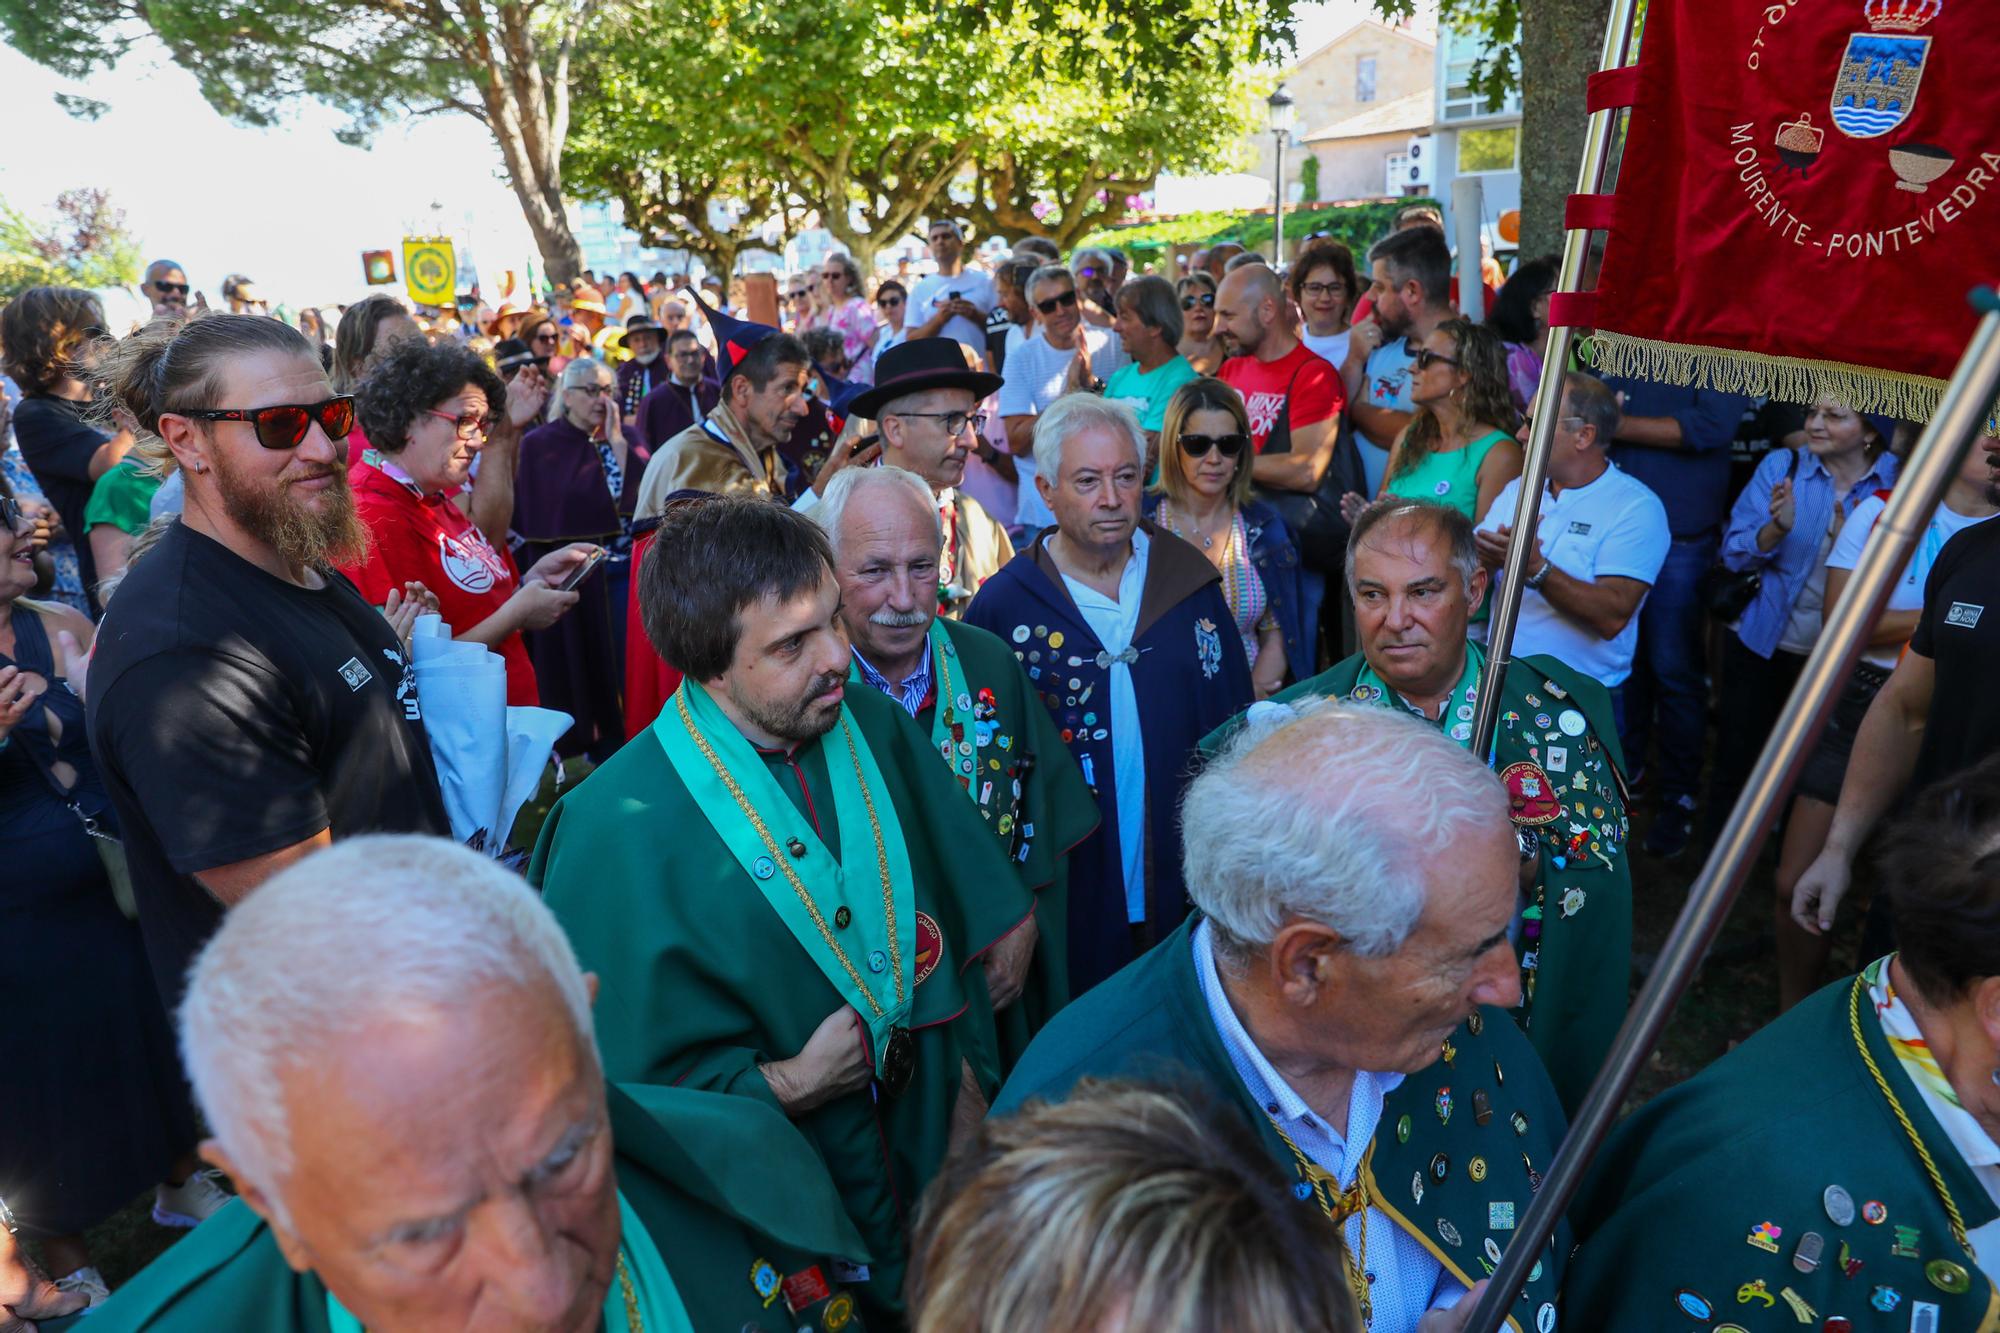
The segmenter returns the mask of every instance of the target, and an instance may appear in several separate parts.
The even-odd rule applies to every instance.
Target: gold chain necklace
[[[683,724],[765,846],[773,863],[780,869],[822,937],[878,1019],[884,1011],[840,945],[813,898],[796,873],[784,851],[694,721],[682,694],[676,691],[675,702]],[[887,928],[890,959],[898,1004],[903,1001],[905,988],[902,973],[897,922],[883,836],[869,789],[855,762],[855,778],[863,796],[875,846]],[[852,756],[854,752],[854,739],[844,718],[841,725]]]
[[[1850,1030],[1862,1060],[1917,1153],[1930,1183],[1940,1199],[1948,1216],[1952,1237],[1970,1254],[1974,1253],[1961,1214],[1931,1154],[1879,1068],[1865,1042],[1859,1019],[1860,998],[1864,979],[1857,974],[1850,996]]]
[[[639,1308],[636,1290],[621,1247],[617,1257],[617,1273],[625,1306],[629,1333],[643,1333],[644,1325]]]
[[[1367,1235],[1366,1213],[1370,1203],[1365,1170],[1359,1172],[1353,1189],[1342,1190],[1333,1174],[1313,1163],[1274,1117],[1271,1124],[1295,1158],[1300,1177],[1312,1189],[1314,1198],[1337,1231],[1349,1217],[1360,1216],[1358,1253],[1342,1246],[1348,1281],[1357,1302],[1364,1325],[1372,1321],[1372,1303],[1370,1286],[1366,1275]]]

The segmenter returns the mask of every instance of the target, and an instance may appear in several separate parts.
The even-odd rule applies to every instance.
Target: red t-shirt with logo
[[[365,564],[341,570],[371,604],[382,606],[390,591],[409,581],[421,582],[439,598],[441,617],[460,634],[487,619],[511,597],[521,582],[511,554],[495,549],[452,499],[424,495],[365,459],[350,469],[357,510],[373,541]],[[508,705],[533,706],[540,702],[535,674],[521,633],[516,631],[495,648],[506,661]]]
[[[1288,391],[1291,397],[1290,424],[1293,430],[1329,420],[1343,410],[1347,397],[1337,369],[1300,342],[1287,356],[1266,363],[1253,356],[1239,356],[1224,361],[1217,376],[1241,392],[1247,407],[1255,451],[1261,454],[1280,418]]]

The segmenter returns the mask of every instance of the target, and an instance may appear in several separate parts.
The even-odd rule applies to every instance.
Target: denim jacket
[[[1816,566],[1834,514],[1835,484],[1824,464],[1808,451],[1801,448],[1793,481],[1796,517],[1792,529],[1768,552],[1758,549],[1757,534],[1770,517],[1769,500],[1771,490],[1791,466],[1791,450],[1773,449],[1762,459],[1749,483],[1735,501],[1721,548],[1721,560],[1729,569],[1741,572],[1761,570],[1762,580],[1757,598],[1748,606],[1734,629],[1744,646],[1765,659],[1772,656],[1783,634],[1792,608]],[[1843,517],[1868,495],[1892,487],[1899,465],[1899,459],[1885,450],[1839,500]]]
[[[1263,583],[1268,609],[1279,625],[1285,649],[1288,670],[1293,680],[1304,680],[1315,673],[1319,606],[1307,581],[1318,582],[1303,569],[1297,545],[1278,511],[1263,500],[1251,499],[1241,506],[1252,564]],[[1148,493],[1144,501],[1144,513],[1149,519],[1157,512],[1160,496]]]

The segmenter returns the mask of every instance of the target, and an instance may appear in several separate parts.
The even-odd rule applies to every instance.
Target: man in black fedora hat
[[[970,453],[992,449],[979,433],[984,419],[975,408],[1002,383],[999,375],[969,369],[958,344],[952,339],[925,339],[897,344],[878,358],[875,387],[851,400],[850,413],[878,423],[883,463],[915,473],[928,484],[937,499],[944,540],[939,566],[940,612],[955,619],[985,580],[1012,559],[1014,550],[1003,526],[959,488]]]
[[[641,312],[631,315],[625,324],[624,346],[630,358],[617,367],[617,384],[622,420],[631,421],[636,418],[641,402],[667,379],[667,368],[662,358],[666,332],[649,314]]]

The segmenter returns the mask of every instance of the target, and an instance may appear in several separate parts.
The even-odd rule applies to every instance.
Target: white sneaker
[[[82,1309],[86,1312],[103,1304],[110,1297],[110,1292],[99,1271],[93,1266],[86,1266],[56,1281],[54,1285],[60,1291],[68,1293],[82,1293],[88,1297],[87,1305]]]
[[[221,1173],[211,1167],[194,1171],[179,1187],[160,1182],[157,1186],[152,1218],[157,1225],[177,1228],[193,1228],[229,1202],[232,1196],[220,1186]]]

